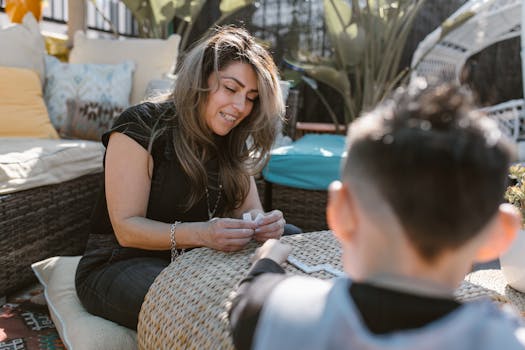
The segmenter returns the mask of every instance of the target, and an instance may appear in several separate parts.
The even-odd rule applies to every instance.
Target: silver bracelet
[[[176,248],[176,245],[175,234],[177,226],[182,222],[178,221],[175,221],[170,227],[170,232],[171,252],[171,260],[172,262],[176,259],[179,254]]]

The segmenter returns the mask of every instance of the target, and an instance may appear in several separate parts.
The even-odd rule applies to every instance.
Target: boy
[[[279,264],[285,261],[291,248],[275,240],[267,241],[256,253],[256,261],[249,274],[241,283],[230,313],[234,343],[240,349],[525,349],[525,330],[516,316],[487,301],[460,304],[453,299],[453,293],[475,261],[486,261],[496,258],[511,242],[520,224],[519,213],[508,204],[501,204],[507,180],[507,171],[512,155],[511,147],[492,120],[475,112],[466,93],[452,85],[428,86],[423,80],[407,89],[398,90],[394,96],[352,124],[347,141],[348,153],[342,168],[342,182],[332,183],[327,210],[328,224],[342,245],[344,269],[350,277],[325,281],[297,276],[287,277]]]

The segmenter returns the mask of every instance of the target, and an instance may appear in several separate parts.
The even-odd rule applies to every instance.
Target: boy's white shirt
[[[440,319],[420,328],[379,335],[371,333],[362,322],[359,312],[348,292],[351,281],[347,277],[326,281],[305,277],[295,276],[286,279],[278,284],[265,302],[258,321],[253,343],[253,349],[322,350],[320,349],[364,349],[371,350],[394,349],[448,349],[474,349],[478,350],[493,349],[525,349],[525,329],[518,316],[507,311],[498,309],[493,303],[486,301],[467,303]]]

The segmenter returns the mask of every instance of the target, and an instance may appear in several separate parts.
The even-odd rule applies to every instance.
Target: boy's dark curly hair
[[[348,138],[348,156],[343,168],[343,180],[363,179],[374,186],[396,214],[406,234],[424,259],[431,261],[443,250],[460,246],[478,233],[497,211],[506,187],[508,167],[513,157],[513,147],[499,130],[495,122],[475,110],[472,104],[470,94],[460,87],[449,84],[428,86],[426,82],[420,80],[408,88],[401,88],[389,99],[367,114],[357,120],[351,127]]]

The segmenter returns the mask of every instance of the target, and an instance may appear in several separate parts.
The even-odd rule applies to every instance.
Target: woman
[[[79,264],[76,275],[77,293],[85,308],[90,312],[136,330],[140,308],[149,287],[160,272],[185,248],[208,247],[223,251],[238,251],[252,239],[261,241],[282,236],[285,221],[280,210],[263,213],[253,175],[261,170],[274,138],[276,121],[284,112],[276,67],[270,55],[244,30],[236,28],[222,28],[200,42],[189,51],[179,68],[176,86],[166,102],[146,103],[129,108],[115,122],[114,127],[101,138],[106,148],[105,163],[105,187],[92,218],[92,231],[86,252]],[[244,213],[249,213],[253,220],[242,220]]]

